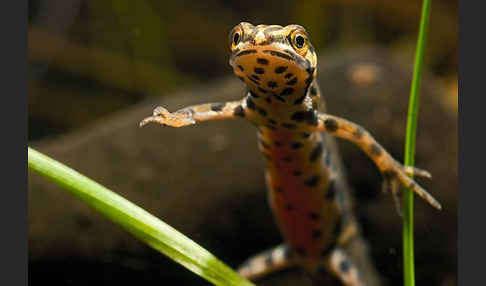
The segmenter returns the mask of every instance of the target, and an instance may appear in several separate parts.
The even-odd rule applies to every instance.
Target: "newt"
[[[245,96],[241,100],[194,105],[172,112],[160,106],[153,111],[153,115],[141,121],[140,126],[152,123],[175,127],[181,127],[212,120],[246,119],[256,127],[259,148],[265,159],[266,169],[265,173],[269,202],[279,229],[284,239],[283,244],[248,259],[239,269],[240,276],[255,279],[269,273],[295,265],[299,265],[308,272],[315,281],[326,281],[330,276],[345,285],[356,286],[364,284],[359,271],[344,249],[344,245],[358,233],[355,219],[343,189],[338,182],[339,174],[331,155],[333,151],[328,141],[330,136],[345,139],[355,144],[372,160],[383,176],[385,185],[390,189],[397,204],[400,186],[409,188],[435,208],[441,209],[440,203],[408,175],[431,177],[427,171],[416,168],[404,166],[393,158],[372,136],[368,131],[359,125],[340,117],[326,113],[317,80],[317,55],[303,26],[256,25],[244,21],[233,28],[228,38],[231,54],[229,62],[235,74],[246,86]]]

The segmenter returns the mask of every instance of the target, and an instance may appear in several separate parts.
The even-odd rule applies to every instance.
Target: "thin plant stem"
[[[421,86],[421,77],[423,62],[425,45],[430,12],[431,0],[423,0],[420,26],[416,49],[413,74],[410,95],[407,123],[404,164],[407,166],[414,166],[415,144],[417,120],[419,101],[419,93]],[[413,221],[414,195],[411,190],[407,189],[404,191],[403,216],[403,262],[404,286],[415,286],[414,256]]]

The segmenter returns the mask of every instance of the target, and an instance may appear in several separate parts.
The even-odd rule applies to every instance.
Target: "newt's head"
[[[309,40],[308,35],[304,28],[298,25],[289,25],[284,27],[277,25],[261,25],[255,26],[246,22],[242,22],[233,28],[229,36],[231,52],[230,63],[235,73],[251,90],[260,94],[270,93],[282,96],[287,96],[306,89],[315,77],[317,61],[315,51]]]

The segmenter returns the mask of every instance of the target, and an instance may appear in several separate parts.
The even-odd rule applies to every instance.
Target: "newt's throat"
[[[271,96],[278,101],[283,102],[295,102],[295,100],[305,95],[308,88],[313,79],[315,69],[310,66],[310,62],[301,59],[302,62],[298,62],[295,57],[283,52],[271,50],[263,47],[259,49],[243,50],[233,55],[232,62],[234,72],[247,86],[250,91],[262,97]]]

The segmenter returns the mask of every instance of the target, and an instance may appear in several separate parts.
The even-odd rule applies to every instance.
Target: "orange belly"
[[[311,161],[310,157],[315,147],[321,140],[320,134],[316,133],[306,138],[297,133],[288,131],[278,132],[268,130],[261,133],[260,139],[265,142],[271,142],[264,152],[267,159],[267,182],[270,194],[270,203],[280,230],[287,243],[304,263],[316,264],[324,252],[335,240],[335,226],[339,219],[339,211],[334,200],[325,199],[326,190],[329,186],[332,171],[324,164],[324,160]],[[326,152],[324,145],[322,152]]]

